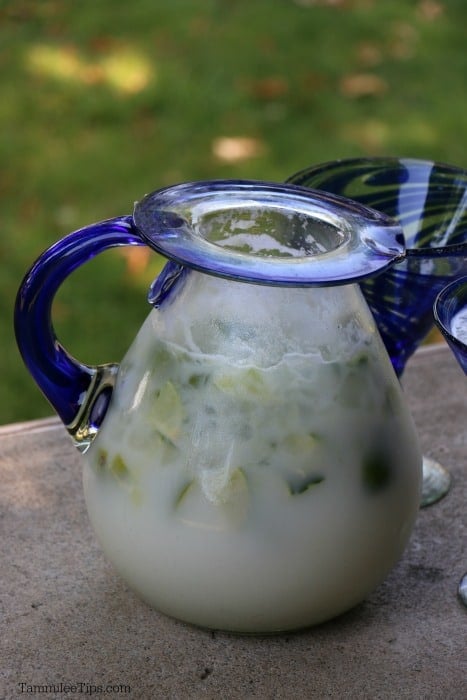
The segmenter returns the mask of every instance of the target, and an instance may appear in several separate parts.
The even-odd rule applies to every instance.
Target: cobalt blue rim
[[[462,354],[467,361],[467,345],[451,332],[451,322],[456,313],[467,306],[467,275],[455,280],[446,286],[436,297],[433,308],[434,319],[437,326],[443,335],[453,348]]]
[[[399,224],[386,215],[343,197],[295,185],[247,180],[214,180],[183,183],[155,191],[136,203],[133,216],[134,224],[147,244],[167,258],[177,263],[209,274],[245,282],[281,286],[324,286],[355,282],[381,272],[405,256],[405,247],[402,230]],[[274,241],[275,248],[264,254],[245,249],[245,239],[254,240],[248,232],[254,226],[255,217],[266,218],[269,238],[275,222],[287,231],[288,238]],[[315,232],[319,230],[318,241],[314,240]],[[230,235],[221,231],[225,227]],[[239,222],[236,229],[235,215]]]

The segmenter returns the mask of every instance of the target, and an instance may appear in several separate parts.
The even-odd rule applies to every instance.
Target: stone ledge
[[[349,698],[357,700],[439,698],[456,700],[467,694],[466,611],[456,600],[456,586],[467,565],[467,478],[466,379],[445,346],[436,346],[419,351],[410,362],[403,382],[425,452],[443,461],[454,477],[452,489],[442,502],[421,511],[413,535],[402,560],[384,582],[364,603],[340,618],[305,632],[268,637],[244,637],[195,629],[151,610],[126,588],[102,556],[88,522],[81,490],[80,457],[57,418],[0,427],[2,590],[1,599],[3,622],[1,641],[0,697],[13,698],[27,695],[27,687],[63,684],[62,691],[51,697],[80,698],[90,686],[129,685],[132,693],[119,692],[120,696],[142,699],[244,699]],[[63,690],[66,684],[77,686],[77,692]]]

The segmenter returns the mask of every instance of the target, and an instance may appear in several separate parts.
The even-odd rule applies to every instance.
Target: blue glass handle
[[[38,385],[74,438],[78,447],[85,449],[98,429],[107,409],[118,366],[114,364],[95,366],[90,366],[80,363],[65,350],[56,337],[52,322],[52,305],[54,297],[60,286],[72,271],[104,250],[113,247],[145,244],[134,224],[132,216],[124,216],[103,221],[75,231],[54,244],[41,255],[26,275],[18,292],[15,309],[15,332],[19,349],[26,365]]]

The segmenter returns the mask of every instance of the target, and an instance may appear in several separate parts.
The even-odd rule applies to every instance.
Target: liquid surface
[[[467,306],[466,306],[456,313],[452,320],[451,325],[451,334],[467,346]]]

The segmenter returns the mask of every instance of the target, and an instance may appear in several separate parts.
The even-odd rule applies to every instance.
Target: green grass
[[[130,3],[83,0],[0,0],[0,190],[1,194],[0,283],[0,370],[3,384],[0,423],[45,416],[52,412],[21,363],[12,334],[12,308],[21,277],[40,251],[71,230],[100,219],[131,212],[133,202],[150,190],[184,180],[229,177],[281,180],[308,165],[339,157],[386,154],[430,158],[465,166],[467,153],[465,28],[467,21],[465,1],[350,0],[335,4],[287,0],[134,0]],[[71,352],[86,362],[119,361],[146,313],[145,290],[162,263],[156,256],[140,274],[131,274],[122,253],[110,252],[88,264],[69,279],[57,297],[55,323],[60,338]],[[258,146],[258,152],[237,161],[222,160],[215,155],[214,144],[219,137],[248,137]],[[352,77],[370,75],[367,94],[354,93]]]

